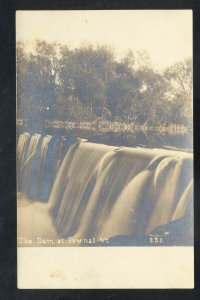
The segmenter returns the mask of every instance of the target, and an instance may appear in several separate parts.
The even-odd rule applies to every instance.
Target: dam
[[[193,155],[189,152],[155,148],[112,146],[90,142],[85,139],[78,139],[74,141],[69,141],[64,137],[58,138],[51,135],[31,134],[24,132],[19,135],[17,148],[18,200],[18,236],[20,240],[24,239],[32,241],[43,240],[54,240],[75,241],[73,245],[83,245],[110,246],[115,245],[127,246],[148,245],[158,240],[165,245],[189,245],[193,243]],[[29,244],[22,242],[23,246]]]

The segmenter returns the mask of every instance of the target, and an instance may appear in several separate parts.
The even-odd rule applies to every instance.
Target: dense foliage
[[[131,51],[120,61],[116,59],[112,49],[106,46],[85,46],[72,50],[65,46],[54,43],[37,40],[32,51],[27,51],[23,42],[17,42],[17,105],[18,117],[30,120],[40,116],[46,119],[68,120],[73,121],[89,121],[100,119],[116,120],[140,124],[153,125],[173,123],[190,124],[192,119],[192,59],[188,58],[171,66],[162,72],[155,71],[150,62],[148,56],[144,53]]]

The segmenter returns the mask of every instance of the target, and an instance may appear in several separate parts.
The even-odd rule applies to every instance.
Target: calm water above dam
[[[28,132],[32,134],[39,133],[43,135],[51,135],[55,138],[64,138],[72,143],[76,141],[76,138],[83,138],[95,143],[101,143],[111,145],[133,147],[141,146],[142,147],[155,147],[188,151],[192,152],[193,144],[193,134],[190,128],[179,125],[172,124],[164,127],[160,126],[153,127],[116,122],[77,122],[79,123],[58,121],[50,122],[44,122],[43,127],[40,123],[28,124],[22,120],[18,120],[17,130],[18,134],[24,132]]]

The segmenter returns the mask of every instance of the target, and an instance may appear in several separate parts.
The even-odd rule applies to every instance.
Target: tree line
[[[51,120],[85,121],[104,120],[131,122],[138,124],[154,125],[174,123],[188,125],[192,123],[192,59],[188,58],[174,64],[160,73],[154,69],[146,52],[130,51],[121,59],[116,59],[113,49],[105,45],[94,46],[90,45],[84,45],[72,50],[67,46],[40,40],[36,40],[32,51],[27,51],[23,41],[17,42],[17,111],[18,117],[30,120],[39,117]]]

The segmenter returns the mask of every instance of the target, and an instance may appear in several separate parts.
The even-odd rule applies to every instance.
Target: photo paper
[[[193,171],[192,60],[192,10],[65,10],[59,11],[17,11],[16,15],[17,147],[17,235],[18,261],[18,288],[74,288],[193,288],[193,256]]]

